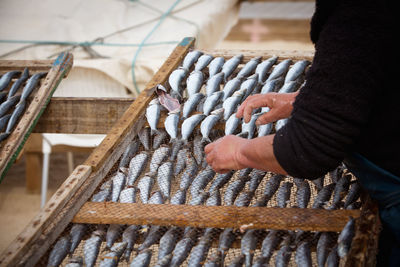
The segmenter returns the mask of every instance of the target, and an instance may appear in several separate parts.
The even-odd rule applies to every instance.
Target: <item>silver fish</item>
[[[278,93],[291,93],[297,91],[300,85],[302,85],[295,81],[290,81],[286,83],[279,89]]]
[[[193,154],[196,161],[199,166],[201,166],[201,164],[205,157],[204,154],[204,148],[205,144],[201,141],[203,140],[201,135],[196,135],[193,140]]]
[[[137,152],[139,148],[139,143],[137,140],[133,140],[128,146],[125,150],[121,158],[119,165],[120,168],[123,168],[128,166],[130,162],[133,157]]]
[[[345,257],[348,253],[351,247],[352,240],[355,234],[355,221],[351,216],[349,221],[348,221],[343,229],[339,235],[338,240],[338,244],[337,251],[340,258],[341,258]]]
[[[217,91],[208,96],[207,97],[204,103],[203,109],[203,113],[206,115],[209,115],[214,109],[221,100],[223,96],[224,93],[221,91]]]
[[[232,96],[232,95],[235,91],[239,90],[240,86],[242,82],[242,79],[237,77],[235,77],[227,82],[224,87],[222,92],[224,93],[222,100],[226,100],[228,97]]]
[[[254,72],[258,74],[258,81],[259,83],[263,83],[266,81],[268,72],[269,72],[272,67],[276,62],[278,58],[277,56],[274,56],[270,58],[261,62],[262,63],[258,64]]]
[[[71,245],[69,249],[69,254],[72,255],[77,247],[81,241],[87,229],[87,225],[85,224],[73,224],[73,225],[70,231],[70,235]]]
[[[346,208],[351,204],[355,202],[360,197],[361,191],[360,183],[356,182],[352,184],[350,189],[348,193],[345,201],[344,206]]]
[[[280,77],[282,77],[287,73],[292,61],[291,59],[287,59],[282,61],[277,65],[275,67],[267,79],[267,81],[279,78]]]
[[[297,190],[296,195],[297,206],[300,208],[307,208],[309,201],[310,201],[311,193],[310,187],[307,181],[304,180],[303,182]]]
[[[254,57],[244,65],[242,69],[238,72],[237,77],[241,78],[242,77],[246,77],[253,73],[257,67],[257,66],[261,61],[262,57]]]
[[[200,131],[202,135],[202,142],[208,142],[210,143],[211,141],[209,136],[211,131],[217,123],[221,118],[222,115],[224,111],[224,109],[222,108],[212,112],[212,114],[206,117],[202,122],[200,126]]]
[[[200,71],[207,67],[213,59],[214,57],[212,55],[206,54],[204,54],[199,57],[195,66],[195,70]]]
[[[304,267],[310,267],[312,266],[311,253],[310,246],[308,242],[302,242],[297,248],[296,250],[295,261],[297,265],[298,266]]]
[[[137,186],[140,192],[140,196],[142,203],[147,204],[150,196],[151,188],[152,188],[154,183],[154,179],[153,178],[148,176],[144,176],[144,177],[140,179]]]
[[[188,71],[186,69],[179,67],[179,68],[173,71],[170,75],[168,81],[172,91],[171,94],[172,96],[176,96],[181,97],[183,89],[182,88],[182,83],[187,74]]]
[[[327,232],[322,232],[318,240],[316,251],[317,253],[317,262],[319,267],[324,267],[328,256],[329,248],[333,240],[332,239],[331,233]]]
[[[242,119],[236,117],[236,113],[232,113],[234,114],[231,114],[225,124],[225,135],[229,135],[234,134],[236,130],[241,123]]]
[[[349,188],[351,179],[352,178],[351,175],[345,175],[341,178],[340,178],[336,184],[333,194],[333,198],[331,207],[328,208],[331,209],[335,209],[339,207],[341,203],[342,198],[343,199],[347,192]]]
[[[11,114],[8,114],[0,118],[0,131],[3,131],[6,126],[7,125],[9,120],[11,116]]]
[[[275,130],[278,131],[280,129],[287,123],[288,119],[289,118],[284,118],[286,119],[281,119],[276,122],[275,126]]]
[[[155,266],[156,267],[168,267],[173,255],[171,254],[167,254],[169,255],[164,256],[162,259],[158,260]]]
[[[329,267],[338,267],[339,265],[340,259],[338,253],[337,245],[335,245],[332,249],[327,258],[326,262],[326,266]]]
[[[175,192],[175,193],[172,197],[170,201],[170,204],[175,205],[180,205],[185,203],[186,201],[186,191],[180,189]]]
[[[321,177],[319,178],[311,180],[311,181],[315,186],[318,193],[324,186],[324,177]]]
[[[207,199],[209,197],[209,193],[207,192],[200,192],[192,197],[192,198],[188,204],[193,206],[200,205],[204,204],[204,203]]]
[[[227,183],[229,182],[229,181],[232,177],[234,173],[234,171],[230,171],[230,172],[223,174],[218,174],[216,178],[213,181],[209,189],[209,192],[212,194],[215,190],[219,190],[221,188]]]
[[[123,230],[123,225],[117,224],[110,224],[106,234],[106,245],[105,250],[110,250],[112,246],[113,246],[115,242],[120,236]]]
[[[222,266],[221,257],[221,252],[219,251],[215,251],[209,258],[207,261],[206,263],[205,261],[204,267],[218,267]]]
[[[185,191],[189,188],[193,181],[196,176],[198,169],[198,165],[193,158],[188,164],[187,162],[187,166],[183,173],[181,177],[180,186],[180,190]]]
[[[261,255],[261,256],[258,257],[254,262],[252,266],[253,267],[258,267],[269,266],[267,265],[266,264],[266,258]]]
[[[277,267],[281,267],[288,266],[291,256],[291,250],[289,246],[290,245],[283,245],[279,250],[277,253],[275,260],[275,266]]]
[[[245,265],[246,267],[250,267],[252,265],[254,253],[256,249],[258,239],[257,237],[258,231],[255,229],[251,229],[246,231],[246,232],[242,238],[241,243],[241,253],[246,256],[245,257]]]
[[[103,184],[100,189],[100,191],[93,195],[91,199],[92,202],[101,202],[108,201],[110,196],[111,196],[112,190],[112,179],[110,179],[110,180],[104,183]]]
[[[193,50],[186,54],[186,55],[183,61],[182,66],[182,67],[186,69],[190,69],[195,63],[203,53],[203,52],[197,50]]]
[[[40,72],[42,73],[37,73],[31,76],[24,87],[21,94],[21,100],[26,100],[32,92],[36,87],[42,77],[48,73],[45,72]]]
[[[185,168],[186,167],[187,157],[189,156],[189,152],[187,148],[183,148],[179,150],[179,151],[176,158],[176,162],[174,165],[174,176],[176,176],[180,174]]]
[[[145,152],[141,152],[131,159],[130,163],[129,164],[129,170],[127,176],[128,182],[127,180],[127,185],[129,186],[133,186],[133,185],[145,168],[149,159],[149,154]]]
[[[219,238],[218,249],[221,253],[222,267],[223,265],[226,254],[231,247],[236,238],[236,236],[232,228],[227,228],[220,234]]]
[[[165,227],[158,225],[152,225],[150,228],[149,232],[145,239],[138,248],[138,250],[139,252],[144,250],[145,249],[149,248],[149,247],[158,242],[164,233]]]
[[[83,265],[83,258],[80,256],[76,257],[74,257],[69,259],[67,265],[66,263],[65,267],[82,267]]]
[[[0,105],[0,117],[3,117],[10,109],[12,107],[20,100],[20,95],[16,95],[8,99]]]
[[[207,200],[205,205],[208,206],[220,206],[222,201],[221,200],[221,196],[219,190],[215,190],[210,196]]]
[[[330,199],[332,192],[337,184],[333,183],[328,185],[323,187],[323,188],[317,195],[314,200],[314,202],[312,208],[322,208],[323,205]]]
[[[10,71],[3,75],[0,79],[0,91],[3,91],[9,84],[14,76],[18,75],[22,72],[20,71]]]
[[[285,79],[285,83],[292,81],[296,81],[305,71],[306,67],[311,64],[311,62],[307,60],[300,60],[302,61],[298,61],[295,63],[293,65],[289,70],[286,75]]]
[[[150,176],[155,176],[159,167],[164,160],[168,158],[170,151],[170,147],[166,145],[162,145],[157,149],[155,150],[151,159],[149,169],[150,172],[149,173]]]
[[[119,198],[119,202],[122,203],[135,203],[136,201],[136,188],[132,187],[128,187],[124,189],[123,189],[120,194]]]
[[[265,263],[268,263],[273,253],[278,246],[281,240],[281,238],[279,234],[279,231],[275,230],[270,230],[267,235],[264,239],[262,243],[261,252],[262,256],[265,258]]]
[[[14,83],[11,87],[8,93],[7,99],[13,96],[25,82],[29,77],[29,72],[28,68],[25,68],[19,79],[15,82]]]
[[[204,76],[202,72],[200,71],[196,71],[195,69],[189,76],[186,83],[187,85],[186,87],[187,93],[189,97],[199,92],[203,84]]]
[[[173,139],[172,142],[171,152],[169,158],[169,160],[173,162],[176,158],[179,151],[182,147],[184,145],[184,141],[183,141],[179,139]]]
[[[263,94],[265,94],[273,92],[277,92],[282,85],[282,79],[273,79],[275,80],[270,80],[265,83],[261,89],[260,93]]]
[[[259,185],[262,180],[266,174],[266,172],[261,170],[253,169],[249,175],[250,178],[249,183],[249,191],[251,192],[255,192]]]
[[[131,253],[132,253],[135,243],[139,235],[138,233],[139,227],[140,226],[134,225],[129,225],[124,231],[122,235],[122,242],[126,242],[128,244],[127,245],[124,252],[123,257],[126,261],[129,261]]]
[[[243,90],[241,90],[234,92],[232,96],[227,98],[223,103],[224,113],[224,117],[223,117],[225,121],[235,112],[245,93],[245,89]]]
[[[201,93],[195,93],[190,96],[184,104],[182,112],[182,119],[184,119],[188,118],[193,111],[195,111],[196,107],[199,103],[202,98],[204,98],[204,95]]]
[[[159,102],[158,98],[154,98],[154,99],[150,101],[149,105],[146,110],[146,115],[147,121],[151,129],[151,135],[158,133],[158,129],[157,128],[160,117],[161,111],[161,105]]]
[[[256,127],[256,120],[265,113],[261,113],[256,113],[252,115],[250,121],[247,123],[243,121],[242,124],[242,130],[241,135],[243,135],[243,137],[247,136],[247,139],[251,139],[253,138]]]
[[[101,244],[103,239],[104,239],[105,234],[102,230],[97,230],[92,233],[92,234],[90,238],[86,240],[84,246],[83,250],[84,256],[84,262],[85,266],[91,267],[95,265],[97,257],[99,253]]]
[[[164,199],[162,194],[161,191],[155,191],[157,192],[153,192],[149,200],[148,199],[148,204],[164,204]]]
[[[187,140],[192,133],[194,129],[206,116],[207,115],[201,114],[196,114],[184,120],[182,124],[181,129],[182,140],[186,142],[187,142]]]
[[[225,59],[222,57],[215,57],[210,63],[208,67],[209,71],[209,76],[211,77],[220,72],[221,71],[223,66],[225,62]]]
[[[241,101],[243,102],[253,91],[256,87],[258,83],[258,74],[253,74],[244,81],[241,83],[239,91],[240,90],[245,90],[245,93]]]
[[[119,171],[113,176],[112,181],[113,181],[112,192],[111,201],[113,202],[117,202],[119,198],[120,194],[120,193],[124,187],[126,182],[126,178],[125,174]]]
[[[206,95],[209,96],[215,92],[220,91],[220,86],[223,80],[223,77],[224,73],[220,72],[222,73],[218,73],[212,76],[207,80],[206,87]]]
[[[162,196],[166,199],[170,198],[171,185],[173,174],[173,166],[172,162],[164,162],[158,169],[157,182],[159,187],[161,191]]]
[[[171,227],[161,238],[160,240],[158,252],[158,261],[162,260],[163,258],[172,252],[174,248],[178,238],[180,230],[178,227]]]
[[[240,54],[231,58],[225,62],[222,68],[222,72],[224,73],[224,80],[227,81],[229,77],[230,77],[242,60],[244,55]]]
[[[257,131],[257,137],[267,136],[267,135],[271,134],[273,127],[273,123],[267,123],[269,124],[265,124],[258,126]]]
[[[234,205],[238,207],[245,207],[249,206],[250,203],[253,196],[253,193],[248,191],[243,191],[245,192],[241,192],[235,200]]]
[[[278,189],[281,181],[283,180],[284,176],[279,174],[275,174],[268,180],[265,186],[264,195],[270,198],[273,196]]]
[[[204,239],[204,235],[200,240],[200,242],[195,246],[193,248],[190,254],[188,261],[188,267],[201,267],[203,262],[205,261],[206,257],[211,245],[211,239],[208,238]]]
[[[116,267],[118,264],[119,260],[124,252],[127,245],[127,243],[123,242],[119,243],[117,243],[112,247],[108,253],[104,255],[102,260],[99,265],[101,267]]]
[[[245,260],[245,256],[242,254],[240,255],[235,258],[234,259],[230,264],[228,267],[242,267]]]
[[[293,183],[289,182],[285,182],[279,189],[277,193],[277,206],[281,208],[285,208],[290,200],[290,196],[291,188],[293,185]]]
[[[70,236],[63,236],[56,242],[50,253],[47,266],[49,267],[51,266],[52,267],[59,266],[67,255],[69,251],[71,244],[69,237]]]
[[[165,143],[165,139],[166,140],[168,135],[166,131],[162,129],[161,128],[155,136],[154,135],[153,142],[153,149],[157,149],[159,148],[161,144]]]
[[[165,129],[166,131],[169,135],[171,139],[171,142],[175,142],[173,141],[176,140],[178,136],[178,126],[180,114],[179,112],[172,113],[170,112],[168,116],[166,118],[164,122]]]
[[[150,149],[150,128],[143,128],[138,134],[139,139],[146,151]]]
[[[171,260],[170,265],[171,267],[175,267],[180,266],[187,257],[189,254],[194,244],[192,238],[188,237],[181,239],[176,245],[172,253],[173,256]]]
[[[345,172],[345,167],[342,165],[340,165],[332,171],[329,172],[329,176],[331,179],[333,183],[335,183],[342,177],[344,172]]]
[[[26,105],[26,101],[25,100],[21,100],[16,106],[9,120],[6,129],[7,134],[13,130],[22,114],[24,113]]]
[[[240,192],[244,188],[245,184],[246,183],[242,180],[237,180],[228,185],[228,186],[225,192],[224,197],[224,201],[225,205],[233,205],[234,201]]]
[[[150,265],[151,258],[152,254],[152,250],[151,249],[147,249],[142,251],[131,261],[130,267],[146,267]]]

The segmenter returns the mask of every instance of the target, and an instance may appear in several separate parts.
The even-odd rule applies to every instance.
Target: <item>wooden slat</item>
[[[51,69],[53,62],[53,60],[0,60],[0,74],[4,74],[6,72],[14,70],[18,70],[22,71],[27,67],[32,75],[32,73],[33,73],[45,71],[49,71]]]
[[[86,98],[64,97],[53,97],[45,111],[42,115],[33,131],[36,133],[60,133],[83,134],[106,134],[134,101],[134,98]]]
[[[39,213],[17,237],[4,252],[0,257],[0,266],[19,266],[22,258],[31,247],[38,240],[36,240],[49,225],[52,221],[52,219],[58,215],[62,209],[71,199],[74,194],[86,179],[91,172],[91,167],[80,165],[74,171],[65,181],[41,210]]]
[[[88,202],[81,209],[78,214],[74,217],[73,222],[78,223],[109,224],[134,224],[143,225],[147,224],[183,226],[225,228],[240,228],[244,226],[248,226],[248,228],[267,229],[283,229],[294,230],[299,229],[307,231],[340,231],[348,220],[348,216],[359,217],[360,212],[357,210],[336,210],[312,209],[249,207],[221,206],[202,206],[176,205],[132,204],[107,202],[101,203]]]

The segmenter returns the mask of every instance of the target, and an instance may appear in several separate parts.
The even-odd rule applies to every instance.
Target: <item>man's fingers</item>
[[[273,122],[277,120],[278,120],[278,118],[276,112],[275,113],[273,109],[268,112],[260,116],[256,121],[256,125],[261,125]]]
[[[212,150],[215,145],[214,143],[209,143],[211,144],[206,145],[204,149],[204,152],[207,154]]]

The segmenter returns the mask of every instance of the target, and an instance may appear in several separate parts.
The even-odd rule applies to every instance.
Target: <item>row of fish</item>
[[[42,72],[34,74],[29,77],[29,71],[26,67],[23,72],[19,71],[11,71],[4,74],[0,79],[0,142],[4,140],[9,136],[16,125],[19,119],[25,111],[27,103],[27,99],[37,86],[40,80],[47,72]],[[21,87],[23,88],[20,94],[17,94]],[[19,76],[13,84],[11,81]],[[5,89],[9,87],[11,87],[7,93]]]

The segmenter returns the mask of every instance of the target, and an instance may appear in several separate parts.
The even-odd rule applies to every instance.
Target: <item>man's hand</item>
[[[295,99],[299,92],[295,92],[293,93],[278,93],[256,94],[247,98],[241,105],[238,109],[236,116],[240,118],[244,117],[244,121],[247,123],[250,121],[253,110],[262,107],[269,107],[270,111],[261,116],[257,119],[256,124],[259,125],[265,124],[289,117],[292,111],[293,107],[293,103]]]
[[[206,154],[206,161],[216,172],[221,173],[225,173],[231,170],[236,170],[241,169],[246,167],[239,162],[240,156],[241,158],[240,152],[242,147],[246,145],[249,140],[232,135],[228,135],[214,142],[207,145],[204,150]]]

